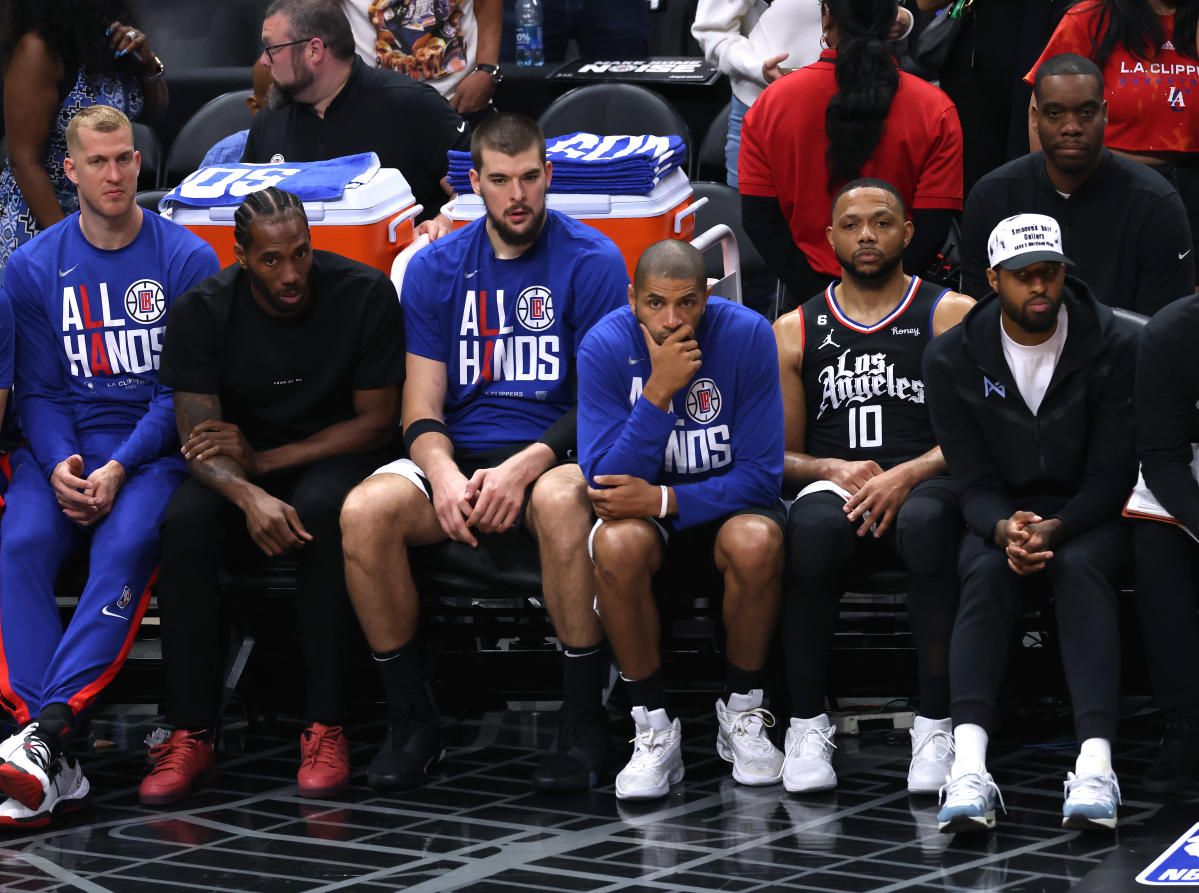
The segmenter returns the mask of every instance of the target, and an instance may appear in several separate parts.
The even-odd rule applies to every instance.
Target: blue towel
[[[378,156],[370,152],[321,161],[272,164],[267,165],[234,163],[211,166],[195,171],[160,201],[159,208],[164,209],[174,203],[199,207],[230,206],[240,205],[247,194],[273,185],[282,190],[296,194],[302,201],[309,202],[338,200],[350,184],[368,179],[379,167]]]
[[[547,158],[554,166],[549,192],[560,193],[649,194],[662,178],[685,163],[688,149],[678,136],[630,135],[603,136],[581,132],[577,132],[547,141]],[[458,192],[470,192],[469,173],[471,162],[469,153],[451,150],[448,154],[448,174],[451,185]]]

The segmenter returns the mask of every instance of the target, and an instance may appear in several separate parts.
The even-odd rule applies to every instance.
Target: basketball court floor
[[[1070,744],[1046,735],[997,742],[990,766],[1008,807],[994,832],[970,838],[936,832],[936,797],[910,797],[903,788],[909,750],[903,733],[874,732],[837,739],[838,791],[802,798],[771,788],[736,786],[714,749],[715,720],[710,710],[694,704],[682,713],[687,778],[662,802],[632,806],[617,802],[610,784],[584,794],[549,796],[532,792],[526,782],[551,734],[548,713],[525,710],[476,714],[445,722],[449,756],[429,786],[406,794],[378,795],[364,785],[364,770],[382,734],[378,723],[350,730],[356,782],[347,795],[321,802],[297,796],[298,724],[228,731],[216,783],[179,808],[147,809],[137,803],[147,717],[98,715],[92,728],[114,743],[83,759],[94,792],[89,806],[47,829],[0,839],[0,890],[226,891],[441,890],[502,891],[879,891],[1131,891],[1144,888],[1135,879],[1199,820],[1199,796],[1147,797],[1137,782],[1156,745],[1151,720],[1128,720],[1115,763],[1124,788],[1119,830],[1109,833],[1076,833],[1060,828],[1062,781],[1073,760]],[[1199,886],[1199,843],[1194,857],[1181,848],[1157,875]],[[631,723],[613,715],[613,772],[628,758]]]

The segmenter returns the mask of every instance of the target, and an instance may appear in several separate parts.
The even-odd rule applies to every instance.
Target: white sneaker
[[[0,765],[0,790],[5,796],[14,798],[27,808],[40,811],[43,807],[43,799],[48,796],[52,777],[57,772],[59,755],[43,737],[37,734],[40,725],[36,721],[29,723],[19,734],[21,739],[17,747],[10,747],[11,738],[4,742],[3,749],[8,755]]]
[[[1000,791],[989,773],[979,773],[969,772],[954,778],[948,778],[939,793],[944,802],[938,814],[938,830],[947,833],[973,832],[993,829],[996,823],[995,810],[996,800],[1006,813]]]
[[[907,779],[907,789],[910,794],[936,794],[948,779],[955,755],[955,751],[951,719],[933,720],[918,716],[910,732],[912,747],[912,756]]]
[[[718,698],[715,705],[718,722],[717,751],[722,759],[733,764],[732,778],[740,784],[752,786],[770,785],[779,782],[782,776],[783,754],[769,739],[767,730],[776,724],[772,714],[761,707],[763,693],[762,689],[755,689],[747,694],[731,694],[728,705]]]
[[[616,777],[615,790],[617,799],[630,800],[656,799],[668,794],[670,786],[681,781],[685,773],[681,753],[681,727],[678,719],[670,720],[662,707],[648,712],[644,707],[636,706],[630,711],[635,724],[634,750],[631,759]]]
[[[1070,771],[1064,783],[1065,799],[1063,810],[1062,827],[1070,829],[1106,828],[1115,829],[1117,822],[1117,806],[1121,801],[1120,789],[1115,773],[1110,770],[1101,774],[1078,775]]]
[[[782,778],[785,789],[792,794],[832,790],[836,785],[836,775],[832,765],[832,753],[836,746],[833,742],[836,730],[834,725],[824,726],[828,721],[827,714],[807,721],[792,717],[785,739],[785,755],[782,773]]]
[[[51,773],[51,780],[42,804],[37,809],[30,809],[15,798],[9,798],[0,803],[0,828],[36,828],[48,825],[56,815],[80,808],[85,805],[84,801],[90,791],[90,786],[78,761],[64,754],[60,756]]]

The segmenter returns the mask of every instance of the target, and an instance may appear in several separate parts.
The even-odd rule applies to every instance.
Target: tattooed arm
[[[302,547],[314,537],[305,529],[293,507],[274,497],[249,480],[246,469],[233,456],[217,454],[206,458],[189,458],[188,463],[190,474],[197,482],[219,493],[242,509],[246,516],[247,528],[252,539],[266,555],[274,556]],[[175,391],[173,395],[176,423],[181,443],[186,445],[202,425],[223,421],[219,396]]]

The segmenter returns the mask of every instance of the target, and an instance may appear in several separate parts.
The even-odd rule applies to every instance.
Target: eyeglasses
[[[265,44],[262,45],[262,51],[266,54],[269,61],[273,64],[274,60],[273,55],[273,51],[295,45],[307,43],[313,39],[312,37],[269,46]]]

